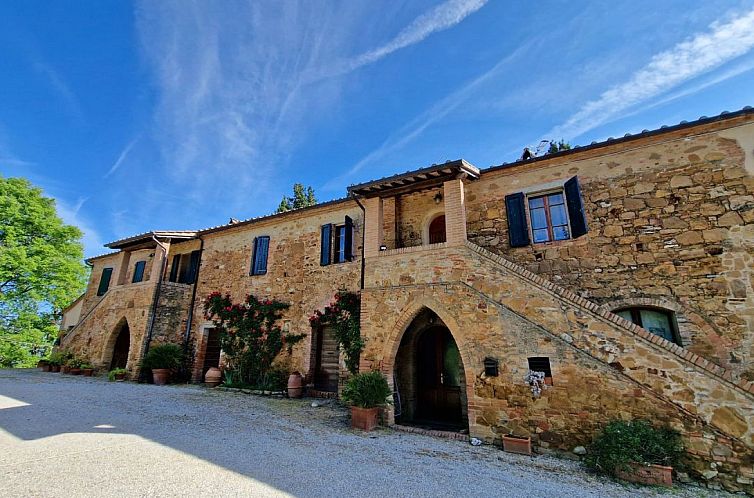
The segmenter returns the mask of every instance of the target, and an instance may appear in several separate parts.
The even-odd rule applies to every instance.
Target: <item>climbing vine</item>
[[[219,292],[214,292],[205,299],[204,308],[206,318],[213,320],[219,331],[220,345],[225,355],[227,370],[235,383],[261,387],[269,385],[272,381],[271,376],[278,376],[271,364],[285,347],[290,355],[293,346],[304,338],[306,334],[291,334],[283,331],[278,324],[284,310],[289,308],[289,304],[274,300],[260,300],[249,294],[243,302],[233,303],[229,294],[223,295]]]
[[[353,374],[358,372],[360,355],[365,345],[360,334],[360,295],[354,292],[340,291],[335,294],[333,302],[322,311],[316,310],[309,320],[313,328],[319,328],[325,326],[332,326],[337,340],[343,353],[347,369]]]

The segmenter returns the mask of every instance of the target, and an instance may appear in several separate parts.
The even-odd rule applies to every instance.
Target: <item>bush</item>
[[[630,463],[665,465],[678,468],[680,458],[683,453],[683,448],[680,436],[677,432],[669,428],[655,428],[647,420],[639,420],[627,421],[616,420],[609,423],[597,437],[590,447],[584,462],[591,468],[607,474],[614,475],[617,470],[628,470]]]
[[[73,369],[81,369],[83,364],[86,362],[82,359],[74,356],[67,361],[67,365],[71,367]]]
[[[182,348],[177,345],[168,343],[155,346],[150,349],[145,356],[141,364],[141,368],[154,369],[176,369],[180,367],[183,362],[184,356]]]
[[[371,371],[373,372],[360,373],[353,376],[349,379],[342,393],[342,399],[353,406],[364,408],[370,408],[382,406],[391,402],[387,399],[392,393],[384,376],[379,371]]]
[[[266,390],[277,391],[285,390],[287,387],[288,376],[290,375],[288,369],[280,365],[273,365],[264,375],[263,385],[261,387]]]
[[[49,356],[48,361],[50,365],[55,366],[59,366],[68,365],[73,358],[73,353],[63,350],[58,350],[52,352]]]
[[[108,374],[108,380],[111,382],[115,381],[117,375],[126,374],[127,374],[127,370],[123,368],[118,368],[111,370]]]

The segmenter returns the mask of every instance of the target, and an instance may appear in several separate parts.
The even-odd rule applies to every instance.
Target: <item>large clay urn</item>
[[[209,387],[214,387],[218,386],[221,382],[222,378],[222,371],[216,367],[212,367],[206,372],[204,380],[206,385]]]
[[[168,384],[169,379],[170,375],[170,369],[152,369],[153,381],[155,385],[164,385]]]
[[[303,393],[303,378],[299,372],[294,372],[289,376],[287,388],[289,398],[300,398]]]

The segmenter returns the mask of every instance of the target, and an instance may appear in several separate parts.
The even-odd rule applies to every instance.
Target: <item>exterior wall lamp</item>
[[[443,200],[443,196],[441,192],[439,192],[433,197],[435,204],[439,205],[442,201]]]

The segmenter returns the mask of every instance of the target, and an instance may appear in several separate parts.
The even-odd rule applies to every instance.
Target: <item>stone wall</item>
[[[204,298],[214,291],[229,293],[234,301],[242,301],[249,293],[261,298],[275,299],[291,304],[283,318],[283,327],[293,333],[305,333],[305,339],[294,348],[292,358],[280,359],[290,362],[289,368],[308,373],[311,365],[312,330],[308,320],[315,310],[322,309],[332,301],[336,292],[341,289],[356,291],[360,288],[360,277],[362,234],[362,213],[354,201],[345,201],[338,203],[289,213],[203,235],[204,247],[199,277],[192,330],[192,339],[197,358],[202,357],[202,329],[212,324],[203,315]],[[342,224],[347,214],[354,221],[354,259],[349,262],[320,266],[321,226],[328,223]],[[249,275],[254,241],[257,236],[270,236],[267,273],[263,275]],[[201,365],[195,365],[195,380],[199,380]]]
[[[754,188],[754,168],[747,169],[741,141],[728,137],[730,127],[741,126],[737,135],[754,135],[754,125],[745,118],[664,134],[635,143],[630,142],[508,168],[484,171],[479,181],[466,183],[468,239],[519,264],[607,308],[636,304],[653,305],[675,310],[684,347],[748,379],[754,379]],[[579,177],[590,232],[577,239],[512,249],[508,243],[508,229],[504,199],[507,194],[553,188],[573,176]]]
[[[401,195],[394,198],[397,233],[395,245],[388,245],[388,249],[419,246],[428,243],[427,232],[429,223],[437,216],[443,213],[444,209],[443,203],[437,204],[434,199],[435,195],[444,193],[441,185],[435,188]]]
[[[748,383],[734,384],[730,375],[706,361],[601,310],[594,305],[474,246],[453,248],[445,246],[389,251],[367,261],[366,287],[362,302],[362,332],[367,344],[362,360],[362,369],[379,368],[391,379],[402,335],[419,313],[427,308],[435,312],[450,329],[459,348],[465,366],[470,434],[493,442],[508,431],[532,436],[539,448],[567,450],[587,443],[606,422],[615,418],[645,418],[674,427],[683,433],[693,475],[729,489],[751,489],[751,463],[754,456],[754,427],[749,426],[754,416],[754,387]],[[523,378],[528,368],[526,358],[534,356],[550,357],[554,385],[539,398],[533,398]],[[485,378],[483,361],[487,355],[499,358],[501,369],[499,377]]]

